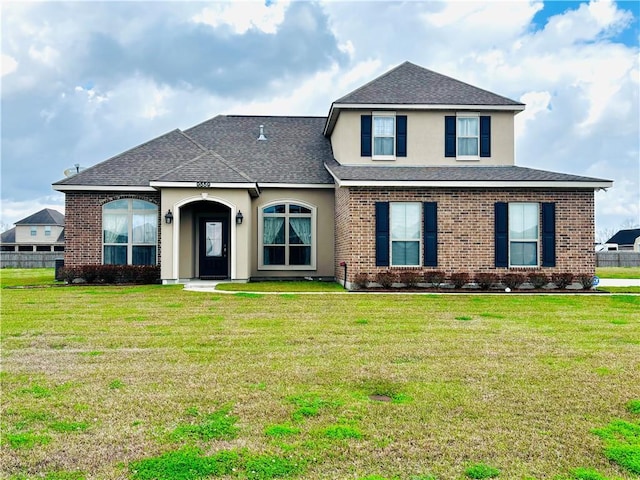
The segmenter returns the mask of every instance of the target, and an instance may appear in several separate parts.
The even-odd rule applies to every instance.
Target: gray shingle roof
[[[162,175],[168,171],[203,154],[205,150],[179,130],[175,130],[154,139],[84,170],[73,176],[55,183],[60,186],[71,185],[106,186],[149,186],[149,181]]]
[[[196,158],[184,163],[153,180],[167,182],[201,182],[224,183],[242,183],[253,182],[251,178],[229,165],[222,157],[213,152],[209,151],[204,153]]]
[[[636,238],[640,237],[640,229],[623,229],[625,230],[620,230],[609,239],[606,243],[613,243],[621,245],[633,245]]]
[[[457,105],[514,106],[524,106],[521,103],[479,88],[408,62],[405,62],[361,87],[335,101],[334,104],[398,104]]]
[[[0,243],[15,243],[15,227],[14,227],[0,234]]]
[[[256,182],[265,183],[318,184],[333,184],[332,179],[323,167],[323,163],[333,158],[330,142],[323,135],[324,117],[293,117],[220,115],[185,131],[187,135],[206,148],[220,155],[228,164],[233,166]],[[260,133],[260,125],[264,126],[265,141],[256,140]]]
[[[14,223],[17,225],[55,225],[64,226],[65,222],[65,218],[63,214],[53,209],[46,208]]]
[[[344,166],[333,160],[325,165],[339,181],[356,181],[367,182],[371,181],[400,182],[414,181],[427,182],[470,182],[470,187],[475,182],[550,182],[601,183],[610,181],[601,179],[514,166],[427,166],[423,167],[415,166],[405,167],[383,166]]]

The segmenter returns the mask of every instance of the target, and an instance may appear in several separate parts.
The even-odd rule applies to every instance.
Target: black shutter
[[[402,116],[396,116],[396,157],[407,157],[407,116]]]
[[[361,157],[371,157],[372,155],[371,149],[372,149],[372,115],[361,115]]]
[[[437,202],[424,202],[423,206],[424,224],[424,266],[434,267],[437,266]]]
[[[555,236],[555,203],[542,203],[542,267],[556,267]]]
[[[456,157],[456,116],[445,116],[445,157]]]
[[[497,202],[494,209],[495,251],[495,267],[508,267],[508,204],[503,202]]]
[[[480,116],[480,157],[491,157],[491,116]]]
[[[389,202],[375,202],[375,216],[376,238],[376,266],[389,266],[389,253],[390,247],[389,243],[390,237],[389,206]]]

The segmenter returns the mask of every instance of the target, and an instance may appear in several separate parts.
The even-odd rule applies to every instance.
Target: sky
[[[526,110],[516,116],[516,165],[614,180],[612,189],[596,193],[596,237],[640,224],[640,1],[501,1],[248,1],[112,2],[87,1],[3,2],[1,6],[1,142],[0,225],[3,229],[47,206],[64,213],[64,195],[52,189],[51,184],[65,177],[63,171],[76,165],[86,168],[172,130],[189,128],[219,114],[326,116],[332,102],[405,60],[526,104]]]

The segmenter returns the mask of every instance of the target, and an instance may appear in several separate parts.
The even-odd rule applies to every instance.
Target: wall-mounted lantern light
[[[173,215],[170,209],[169,209],[167,213],[165,215],[165,220],[166,224],[171,224],[173,220]]]
[[[244,216],[243,215],[240,210],[239,210],[235,218],[236,222],[237,225],[241,225],[243,221]]]

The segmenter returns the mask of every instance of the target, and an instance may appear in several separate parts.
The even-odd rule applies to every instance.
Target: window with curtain
[[[392,115],[373,115],[372,119],[373,125],[373,157],[393,157],[395,154],[395,117]]]
[[[103,206],[103,264],[157,265],[157,259],[158,207],[153,203],[136,199],[120,199],[108,203]]]
[[[514,267],[523,266],[538,266],[539,220],[539,207],[538,203],[509,203],[509,214],[508,218],[509,236],[509,264]]]
[[[395,202],[390,204],[390,230],[391,252],[391,265],[396,266],[420,266],[420,259],[421,223],[422,219],[421,214],[421,204],[416,202],[407,203],[403,202]]]
[[[458,116],[456,132],[457,136],[457,157],[479,157],[479,136],[480,132],[479,125],[479,116]]]
[[[259,236],[261,241],[260,250],[260,268],[265,269],[315,269],[315,243],[314,239],[315,221],[315,208],[301,204],[287,202],[268,206],[261,209],[260,231]]]

